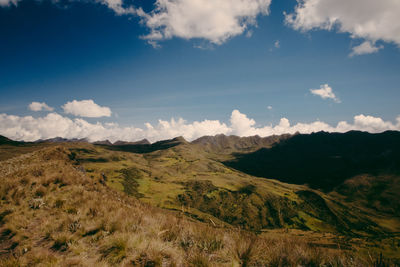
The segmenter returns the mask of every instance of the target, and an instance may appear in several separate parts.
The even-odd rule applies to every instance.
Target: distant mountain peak
[[[173,138],[171,141],[183,143],[187,143],[186,139],[182,136],[178,136],[178,137]]]
[[[112,145],[112,144],[108,139],[106,140],[92,142],[92,144],[99,145]]]
[[[132,142],[124,141],[119,140],[113,143],[113,145],[147,145],[151,144],[147,139],[143,139],[141,140]]]
[[[52,138],[46,139],[41,139],[34,141],[37,143],[47,142],[52,143],[56,143],[73,142],[88,142],[88,140],[87,138],[83,138],[77,139],[79,138],[74,138],[70,139],[61,137],[56,137]]]
[[[213,136],[204,136],[197,139],[191,142],[192,144],[196,144],[204,147],[206,150],[226,153],[237,152],[247,152],[254,151],[261,148],[268,147],[283,140],[290,138],[292,135],[288,134],[280,135],[279,136],[275,135],[266,137],[261,137],[257,135],[245,137],[241,137],[234,135],[229,135],[220,134]]]

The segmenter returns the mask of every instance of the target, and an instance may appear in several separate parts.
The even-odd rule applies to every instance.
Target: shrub
[[[197,235],[196,241],[196,246],[198,249],[207,253],[212,253],[223,248],[223,241],[221,237],[219,236],[217,232],[210,228],[211,229],[201,229]]]
[[[249,184],[244,186],[239,189],[239,193],[249,195],[255,192],[256,190],[256,186],[252,185],[253,184]]]
[[[58,198],[55,202],[54,206],[57,208],[62,208],[65,202],[65,200],[59,199]]]
[[[30,178],[26,176],[20,179],[20,183],[23,185],[28,185],[30,182]]]
[[[0,266],[7,267],[17,267],[21,266],[21,262],[20,264],[19,260],[12,256],[13,257],[9,257],[2,259],[0,259]]]
[[[42,198],[46,193],[46,189],[42,186],[40,186],[35,192],[35,196],[39,198]]]
[[[106,245],[101,248],[100,252],[103,256],[100,258],[107,260],[109,263],[114,264],[120,263],[121,261],[127,257],[127,242],[125,239],[121,238],[114,238],[110,243]]]
[[[161,255],[159,257],[153,258],[149,256],[149,255],[145,253],[141,253],[132,263],[134,266],[149,267],[153,267],[164,266],[163,263],[162,257],[160,257]]]
[[[66,236],[61,236],[57,238],[54,241],[53,245],[51,247],[52,250],[56,251],[63,252],[67,251],[69,246],[68,244],[68,240]]]
[[[190,257],[188,261],[190,267],[206,267],[210,266],[210,263],[208,257],[205,255],[200,253],[196,253],[196,254]]]
[[[32,209],[39,209],[45,204],[43,200],[44,199],[38,198],[33,198],[35,199],[31,199],[28,203],[29,207]]]
[[[258,250],[262,249],[261,244],[255,244],[256,242],[256,237],[254,234],[246,233],[238,232],[240,233],[232,233],[233,237],[233,242],[231,249],[233,253],[233,255],[239,262],[242,267],[250,266],[250,264],[253,259],[257,253],[256,249],[257,250]]]
[[[32,174],[34,177],[38,177],[43,176],[43,170],[41,169],[34,169],[33,171],[32,169]]]

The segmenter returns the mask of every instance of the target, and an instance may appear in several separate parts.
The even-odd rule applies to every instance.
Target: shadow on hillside
[[[310,187],[330,191],[347,179],[358,174],[370,174],[375,175],[385,173],[400,173],[400,132],[390,131],[379,134],[372,134],[364,132],[353,131],[345,133],[330,133],[320,132],[308,135],[300,134],[282,142],[269,149],[264,148],[250,154],[235,154],[236,159],[223,163],[228,166],[248,174],[256,176],[277,179],[284,182],[298,184],[308,184]]]
[[[151,144],[137,144],[115,145],[105,145],[101,144],[95,145],[105,148],[109,150],[116,151],[128,152],[142,154],[148,153],[159,150],[165,150],[176,146],[182,144],[181,140],[177,138],[170,140],[161,141]]]
[[[28,142],[24,142],[14,141],[10,139],[0,135],[0,145],[4,145],[21,146],[30,146],[35,145],[35,144]]]
[[[0,161],[6,160],[22,154],[30,153],[43,148],[44,147],[50,145],[48,144],[41,144],[37,143],[27,142],[14,141],[5,137],[0,135]]]

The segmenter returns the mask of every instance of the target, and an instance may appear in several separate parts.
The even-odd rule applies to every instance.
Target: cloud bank
[[[132,127],[124,127],[114,123],[90,123],[81,118],[70,119],[57,113],[50,113],[43,117],[35,118],[31,116],[17,116],[5,114],[0,114],[0,134],[15,140],[34,141],[40,139],[45,139],[57,137],[70,138],[87,138],[91,141],[104,140],[108,139],[113,142],[118,140],[131,141],[135,141],[146,138],[152,142],[182,136],[188,140],[193,140],[205,135],[213,135],[220,134],[244,136],[250,136],[255,135],[264,136],[277,135],[287,133],[293,134],[297,132],[304,133],[309,133],[321,131],[334,132],[346,132],[350,130],[354,130],[367,131],[373,133],[382,132],[388,130],[400,130],[400,116],[398,116],[396,122],[385,121],[378,117],[369,116],[361,114],[354,117],[353,122],[340,121],[336,126],[332,126],[324,122],[316,121],[309,123],[297,123],[292,125],[287,118],[282,118],[277,125],[257,126],[255,121],[238,110],[234,110],[231,115],[230,120],[230,126],[217,120],[211,120],[195,121],[190,123],[182,119],[166,121],[160,120],[155,126],[147,122],[143,128]]]
[[[55,109],[49,106],[44,102],[32,102],[32,103],[28,105],[28,109],[32,111],[52,111]]]
[[[118,15],[133,15],[141,18],[141,23],[149,29],[149,33],[141,37],[154,46],[158,47],[158,42],[176,37],[186,39],[204,39],[213,44],[220,45],[235,36],[245,33],[247,37],[252,35],[251,27],[256,26],[256,17],[262,15],[268,15],[271,0],[156,0],[154,9],[147,13],[141,8],[134,7],[130,1],[118,0],[90,0],[89,2],[98,3],[106,6],[112,10]],[[337,31],[350,34],[351,38],[360,40],[359,44],[353,47],[350,56],[374,53],[382,49],[383,45],[377,45],[376,42],[381,41],[400,45],[400,1],[396,0],[299,0],[293,13],[285,14],[285,23],[297,30],[306,31],[317,29]],[[0,0],[0,7],[16,6],[20,0]],[[275,42],[275,47],[279,49],[279,42]]]
[[[108,107],[102,107],[97,104],[92,100],[82,100],[80,101],[74,100],[69,102],[68,102],[62,106],[62,108],[66,114],[71,114],[75,116],[86,117],[94,118],[103,117],[110,117],[111,115],[111,109]]]
[[[328,84],[324,84],[320,86],[320,89],[310,89],[310,92],[315,95],[319,96],[323,99],[331,99],[337,103],[339,103],[341,102],[339,98],[337,98],[332,89]]]
[[[400,1],[394,0],[303,0],[299,0],[294,12],[290,14],[286,14],[286,23],[290,25],[296,30],[307,31],[315,29],[330,30],[336,29],[340,32],[345,32],[350,34],[351,38],[357,39],[363,39],[364,43],[358,46],[354,47],[351,55],[357,55],[375,52],[381,48],[374,44],[380,40],[385,42],[394,43],[400,46],[400,22],[399,18],[400,12]]]
[[[256,26],[256,18],[260,15],[268,15],[271,0],[156,0],[154,10],[148,13],[144,12],[142,8],[135,8],[130,2],[122,0],[91,0],[88,2],[98,3],[106,6],[112,10],[118,15],[133,15],[141,18],[141,23],[147,27],[150,32],[141,37],[157,48],[159,41],[170,39],[176,37],[186,39],[192,39],[197,38],[204,39],[214,44],[220,45],[232,37],[245,33],[251,36],[250,26]],[[20,0],[0,0],[0,7],[4,7],[17,4]]]
[[[157,0],[155,9],[151,13],[147,13],[139,9],[137,13],[142,19],[143,24],[150,28],[150,33],[143,38],[154,44],[160,41],[177,37],[185,39],[202,38],[218,45],[223,43],[231,37],[242,34],[251,26],[256,25],[256,17],[259,15],[268,15],[271,0],[195,0]]]

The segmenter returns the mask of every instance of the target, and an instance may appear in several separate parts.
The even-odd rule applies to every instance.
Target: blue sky
[[[362,15],[356,23],[347,17],[357,18],[358,10],[348,14],[345,9],[330,29],[326,24],[339,10],[332,8],[336,13],[331,14],[324,6],[328,0],[318,0],[319,9],[313,10],[307,7],[307,0],[302,2],[303,6],[292,0],[244,0],[260,3],[254,10],[235,11],[235,16],[241,16],[238,23],[247,29],[238,33],[228,27],[222,27],[223,21],[211,26],[212,30],[222,30],[224,35],[212,35],[200,30],[205,20],[191,21],[194,33],[187,29],[181,34],[177,30],[181,25],[173,25],[174,31],[159,27],[151,27],[148,15],[157,20],[157,14],[168,15],[170,25],[177,20],[169,9],[155,10],[155,1],[113,1],[77,1],[53,3],[49,1],[17,1],[1,0],[0,6],[0,113],[4,116],[43,118],[51,112],[71,120],[82,119],[90,123],[116,123],[121,127],[142,127],[147,122],[156,125],[158,121],[183,118],[189,123],[206,120],[216,120],[229,126],[232,122],[232,111],[237,110],[255,120],[254,127],[279,124],[282,118],[288,118],[292,124],[321,121],[334,126],[342,120],[351,123],[356,115],[372,116],[397,127],[396,119],[399,115],[400,79],[399,20],[391,21],[398,27],[384,33],[374,32],[357,32],[356,26],[368,23]],[[91,99],[99,106],[107,107],[112,111],[110,116],[89,117],[66,112],[61,106],[73,100],[81,101]],[[8,126],[3,125],[0,133],[19,139],[30,139],[16,133],[17,129],[26,125]],[[32,102],[44,102],[55,110],[49,111],[32,111],[27,106]],[[322,94],[313,94],[310,89],[321,89],[326,83],[334,95],[323,98]],[[378,24],[382,18],[371,3],[371,8],[364,12],[371,12],[369,22]],[[385,0],[380,5],[399,15],[400,6]],[[186,0],[170,1],[187,9]],[[367,5],[372,1],[350,0],[354,4]],[[319,19],[310,22],[303,17],[309,14]],[[151,32],[161,33],[162,37],[149,38]],[[217,13],[224,15],[233,8],[228,7]],[[296,20],[289,23],[288,14],[294,15]],[[138,134],[125,139],[140,138]],[[43,133],[38,137],[51,137]],[[206,4],[209,0],[201,0]]]

